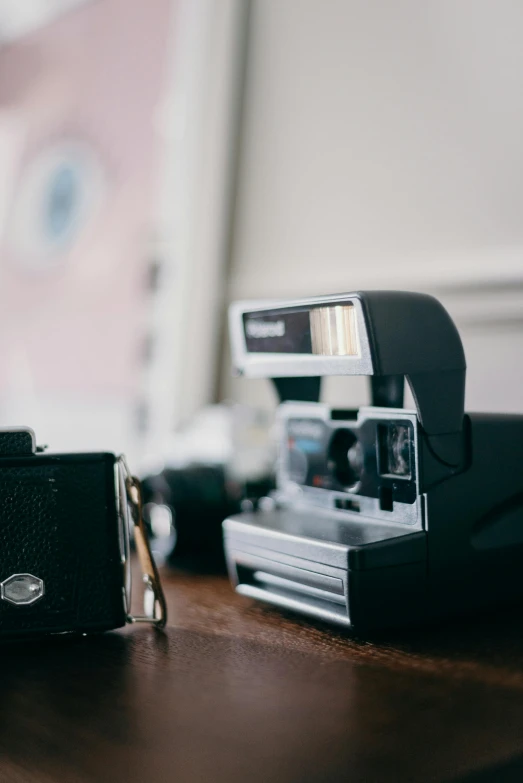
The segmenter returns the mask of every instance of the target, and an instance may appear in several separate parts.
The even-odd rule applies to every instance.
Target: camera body
[[[230,516],[224,524],[224,541],[230,575],[238,593],[357,630],[409,624],[522,599],[521,563],[523,559],[523,416],[464,414],[465,361],[461,341],[452,321],[437,299],[419,294],[396,292],[363,292],[294,302],[234,305],[230,313],[235,367],[244,374],[273,378],[280,397],[278,419],[280,448],[276,490],[259,511]],[[318,401],[322,374],[369,374],[374,405],[356,410],[334,410]],[[416,403],[416,411],[403,410],[403,377],[409,381]]]
[[[86,633],[118,628],[133,619],[130,615],[129,511],[125,464],[112,453],[72,454],[47,454],[37,449],[33,430],[26,428],[0,429],[0,636],[21,636],[31,634]]]

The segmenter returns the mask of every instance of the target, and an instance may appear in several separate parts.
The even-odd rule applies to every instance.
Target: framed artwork
[[[201,190],[213,175],[220,197],[227,167],[222,151],[230,130],[224,118],[229,109],[227,84],[209,109],[215,79],[230,78],[232,64],[220,26],[233,30],[238,4],[196,0],[149,0],[145,3],[122,0],[60,0],[22,3],[0,0],[0,426],[24,424],[34,427],[39,440],[57,449],[122,449],[138,458],[146,448],[154,449],[164,429],[175,426],[180,412],[176,402],[183,358],[180,331],[171,318],[188,298],[198,275],[198,251],[194,243]],[[211,222],[222,223],[223,213],[201,219],[199,225],[212,233]],[[217,266],[217,254],[206,260],[208,273]],[[211,80],[207,77],[221,55],[223,62]],[[210,157],[203,177],[200,164],[206,153]],[[210,327],[194,341],[207,339]],[[203,395],[211,395],[211,379]]]

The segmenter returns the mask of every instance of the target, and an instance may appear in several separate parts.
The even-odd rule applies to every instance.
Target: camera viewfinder
[[[408,424],[392,423],[386,424],[380,424],[378,427],[378,439],[379,461],[380,474],[403,478],[411,478],[411,430]]]

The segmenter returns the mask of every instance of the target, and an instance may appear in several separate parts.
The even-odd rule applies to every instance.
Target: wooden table
[[[165,635],[143,626],[89,638],[63,638],[5,646],[2,650],[0,758],[0,783],[19,781],[41,783],[92,781],[99,783],[178,781],[288,783],[340,781],[523,781],[523,609],[427,630],[410,631],[364,640],[278,612],[235,595],[224,577],[173,574],[165,578],[171,619]]]

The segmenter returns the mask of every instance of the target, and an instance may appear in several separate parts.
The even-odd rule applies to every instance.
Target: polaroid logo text
[[[312,419],[293,419],[288,421],[288,436],[295,438],[304,438],[316,440],[321,440],[325,431],[325,425],[320,421]]]
[[[285,334],[285,322],[282,320],[274,321],[248,320],[245,327],[247,337],[258,339],[279,337],[283,337]]]

